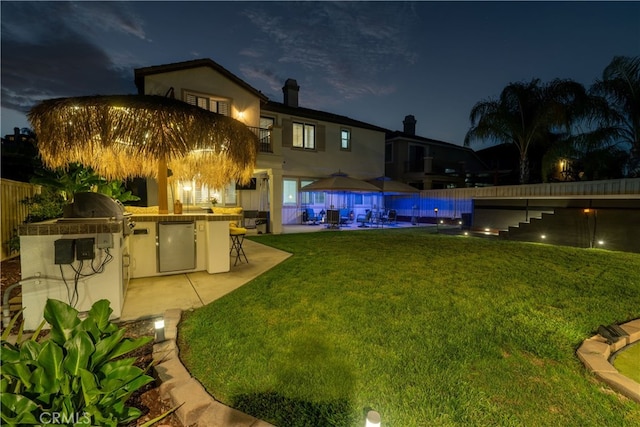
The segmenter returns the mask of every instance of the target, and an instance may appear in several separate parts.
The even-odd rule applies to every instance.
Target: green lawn
[[[616,369],[623,374],[639,383],[640,383],[640,343],[636,343],[633,345],[629,346],[615,356],[615,360],[613,364]]]
[[[444,426],[640,426],[640,405],[612,392],[584,368],[575,355],[576,348],[602,324],[618,323],[640,316],[640,254],[634,254],[432,234],[429,229],[410,229],[328,232],[255,237],[256,241],[294,253],[288,260],[224,298],[186,315],[178,333],[181,357],[192,374],[220,401],[281,427],[363,426],[368,407],[380,411],[383,427]]]

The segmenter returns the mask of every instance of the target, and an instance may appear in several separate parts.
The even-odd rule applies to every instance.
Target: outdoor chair
[[[306,208],[304,212],[303,213],[303,222],[305,222],[309,225],[317,225],[320,218],[315,214],[314,210],[310,208]]]
[[[242,256],[245,260],[248,264],[248,260],[244,251],[243,247],[243,243],[245,235],[246,235],[247,229],[243,227],[237,227],[234,223],[230,223],[229,231],[231,240],[231,244],[230,255],[231,256],[235,253],[236,260],[235,258],[234,267],[238,262],[238,261],[242,262]]]
[[[340,212],[337,210],[327,210],[326,215],[327,213],[327,227],[330,228],[340,228],[341,219],[340,216]]]
[[[256,210],[245,210],[244,213],[243,224],[245,228],[250,229],[255,229],[257,225],[258,220],[257,222],[258,211]]]
[[[269,230],[269,213],[266,211],[257,211],[257,215],[255,221],[256,228],[259,235],[260,234],[267,233]]]
[[[366,214],[358,214],[356,221],[362,225],[357,226],[360,228],[365,228],[369,227],[368,223],[370,223],[372,215],[372,211],[370,210],[366,210]]]
[[[387,216],[387,223],[390,224],[394,224],[395,226],[397,219],[397,214],[395,209],[390,209]]]
[[[350,213],[348,209],[341,209],[339,210],[340,220],[340,224],[346,224],[350,223],[352,219],[350,215]]]

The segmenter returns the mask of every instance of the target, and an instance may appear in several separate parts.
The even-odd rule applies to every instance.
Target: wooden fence
[[[1,259],[3,260],[11,256],[8,242],[17,226],[22,224],[28,213],[27,207],[20,201],[24,199],[40,192],[40,186],[6,179],[0,179],[0,214],[1,222],[0,226],[1,248]]]

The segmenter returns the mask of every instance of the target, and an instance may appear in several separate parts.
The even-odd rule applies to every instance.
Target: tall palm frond
[[[569,128],[578,110],[572,110],[571,106],[579,102],[583,102],[586,97],[586,92],[583,86],[570,80],[557,79],[543,85],[539,79],[533,79],[529,82],[521,82],[511,83],[504,88],[497,100],[487,100],[477,103],[472,109],[470,115],[471,128],[465,137],[464,144],[468,146],[473,140],[490,139],[504,143],[513,143],[518,148],[520,155],[520,183],[529,182],[528,154],[532,146],[542,144],[549,139],[550,132],[560,132]]]
[[[640,57],[632,57],[616,56],[604,70],[601,79],[596,81],[591,87],[590,92],[594,95],[599,96],[608,103],[607,108],[603,108],[597,111],[596,118],[606,127],[618,127],[615,136],[621,140],[629,144],[631,148],[632,157],[640,157]]]

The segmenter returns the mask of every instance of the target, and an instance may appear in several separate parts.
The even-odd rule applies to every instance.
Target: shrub
[[[2,359],[0,367],[1,415],[2,422],[11,425],[37,425],[51,423],[74,425],[93,425],[114,426],[136,420],[141,414],[138,409],[125,406],[127,399],[139,388],[154,380],[141,369],[134,366],[135,358],[121,357],[146,344],[152,337],[144,337],[134,340],[124,337],[124,331],[108,320],[112,311],[107,300],[99,300],[91,307],[86,318],[80,320],[77,310],[58,300],[49,299],[45,306],[44,317],[51,327],[48,337],[40,342],[36,339],[42,326],[27,340],[22,340],[20,331],[16,345],[6,341],[12,324],[4,332],[2,338]]]
[[[31,223],[43,221],[50,219],[59,218],[63,216],[63,211],[64,207],[67,203],[62,196],[54,190],[46,188],[42,188],[42,193],[33,195],[22,200],[21,203],[27,206],[29,212],[24,221],[26,223]]]

